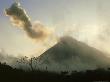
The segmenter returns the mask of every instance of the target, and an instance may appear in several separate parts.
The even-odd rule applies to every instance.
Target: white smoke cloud
[[[20,5],[19,3],[15,3],[13,4],[12,4],[10,8],[6,9],[5,8],[5,12],[6,16],[9,16],[12,24],[18,28],[23,30],[30,39],[35,41],[37,45],[38,44],[41,44],[38,46],[42,46],[42,48],[40,47],[37,51],[36,53],[38,57],[40,53],[41,54],[49,48],[56,44],[57,42],[57,38],[55,34],[54,35],[54,30],[53,28],[49,28],[44,25],[39,21],[31,22],[29,17],[26,12]],[[29,57],[33,55],[32,53],[32,55],[28,55]]]
[[[38,40],[43,41],[47,38],[52,34],[52,30],[48,28],[47,28],[41,23],[37,21],[38,22],[31,23],[30,19],[25,10],[22,8],[21,7],[19,3],[13,3],[15,4],[11,4],[13,5],[9,8],[5,10],[6,15],[9,16],[11,21],[13,25],[19,28],[22,28],[30,38],[37,40],[35,41],[40,41]]]

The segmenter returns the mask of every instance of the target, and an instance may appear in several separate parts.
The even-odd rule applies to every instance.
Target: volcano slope
[[[110,58],[106,57],[105,53],[102,52],[92,47],[91,47],[84,43],[76,40],[71,37],[67,36],[63,37],[62,37],[58,43],[56,45],[49,49],[40,56],[39,56],[38,60],[39,58],[39,65],[49,70],[54,71],[74,71],[74,70],[78,71],[89,70],[93,70],[99,68],[105,68],[109,67],[110,63]]]

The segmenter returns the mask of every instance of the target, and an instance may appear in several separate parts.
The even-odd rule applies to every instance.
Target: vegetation
[[[106,70],[102,69],[90,70],[88,70],[84,72],[80,72],[74,71],[70,74],[67,73],[69,72],[62,72],[58,74],[58,73],[51,72],[44,70],[46,71],[35,70],[37,71],[31,70],[33,71],[26,71],[19,69],[13,68],[5,63],[0,63],[0,82],[82,82],[80,81],[85,82],[95,82],[102,81],[109,82],[110,80],[110,69]]]

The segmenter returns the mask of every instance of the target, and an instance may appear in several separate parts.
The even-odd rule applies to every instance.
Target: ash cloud
[[[38,41],[40,40],[41,41],[45,40],[45,39],[51,35],[52,31],[53,30],[49,30],[51,29],[45,27],[44,25],[39,22],[34,22],[36,23],[32,24],[29,17],[24,9],[22,8],[21,7],[19,3],[15,3],[13,4],[12,4],[10,8],[6,9],[5,8],[5,12],[6,16],[9,16],[11,21],[13,25],[19,28],[22,28],[30,38],[35,39]]]

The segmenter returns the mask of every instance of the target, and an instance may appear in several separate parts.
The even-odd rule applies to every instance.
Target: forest
[[[47,71],[48,70],[31,70],[29,71],[23,70],[19,68],[20,69],[14,68],[13,68],[5,63],[0,63],[0,82],[45,82],[43,81],[48,82],[109,82],[110,80],[110,68],[106,69],[102,69],[90,70],[83,71],[77,72],[79,71],[73,71],[70,73],[67,71],[63,71],[59,73]]]

